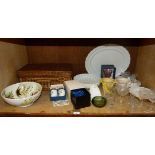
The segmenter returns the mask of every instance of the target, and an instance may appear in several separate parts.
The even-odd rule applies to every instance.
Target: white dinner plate
[[[83,74],[79,74],[75,76],[74,77],[73,79],[81,83],[86,84],[95,84],[99,85],[99,80],[101,79],[92,74],[84,73]]]
[[[114,65],[116,68],[116,76],[118,76],[122,73],[126,71],[130,63],[130,55],[129,53],[124,47],[120,46],[98,46],[90,52],[86,58],[85,63],[85,67],[87,71],[89,74],[93,74],[100,78],[101,74],[101,65]]]

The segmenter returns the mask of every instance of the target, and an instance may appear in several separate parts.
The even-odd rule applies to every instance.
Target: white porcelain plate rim
[[[99,46],[95,48],[87,55],[85,62],[85,67],[87,71],[89,74],[93,74],[97,76],[98,77],[100,77],[101,73],[101,65],[106,64],[110,65],[114,65],[116,68],[116,76],[118,76],[122,73],[126,71],[129,66],[130,62],[130,55],[126,48],[125,48],[122,46]],[[95,60],[95,56],[101,54],[103,57],[102,63],[100,58],[100,60]],[[97,66],[92,65],[92,61],[93,63],[94,61],[98,63],[97,69],[94,68]],[[113,58],[113,62],[111,58],[109,61],[107,57],[106,59],[106,63],[104,63],[105,59],[105,55],[106,56]],[[120,61],[115,62],[114,58],[115,60],[116,55],[118,56],[119,60]],[[106,52],[109,50],[114,51],[115,55],[112,54],[112,52]],[[119,55],[121,55],[120,59],[119,56]],[[102,51],[102,55],[101,53]]]

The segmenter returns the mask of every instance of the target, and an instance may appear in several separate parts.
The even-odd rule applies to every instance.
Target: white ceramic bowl
[[[31,105],[40,97],[42,89],[42,87],[39,83],[33,82],[20,82],[22,83],[17,83],[9,86],[2,90],[1,95],[1,96],[5,102],[6,102],[11,105],[15,106],[26,107]],[[20,91],[19,93],[19,89],[20,87]]]

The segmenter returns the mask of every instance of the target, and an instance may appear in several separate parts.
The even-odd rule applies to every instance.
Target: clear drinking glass
[[[140,109],[142,103],[140,103],[140,102],[137,98],[130,94],[130,100],[129,105],[130,103],[130,108],[129,109],[131,113],[135,113],[136,111],[136,113],[141,110]]]
[[[127,83],[118,83],[116,86],[116,90],[118,94],[118,95],[122,96],[126,96],[129,92],[129,88]]]
[[[118,95],[122,96],[126,96],[129,92],[129,86],[130,80],[128,78],[120,77],[116,79],[116,90],[118,94]]]

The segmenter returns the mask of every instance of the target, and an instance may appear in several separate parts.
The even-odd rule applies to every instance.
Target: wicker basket
[[[72,78],[72,69],[71,65],[67,64],[29,64],[17,71],[17,74],[20,82],[28,81],[32,81],[40,83],[43,87],[43,90],[48,90],[50,86],[50,85],[55,84],[61,84],[65,81],[73,79]]]

